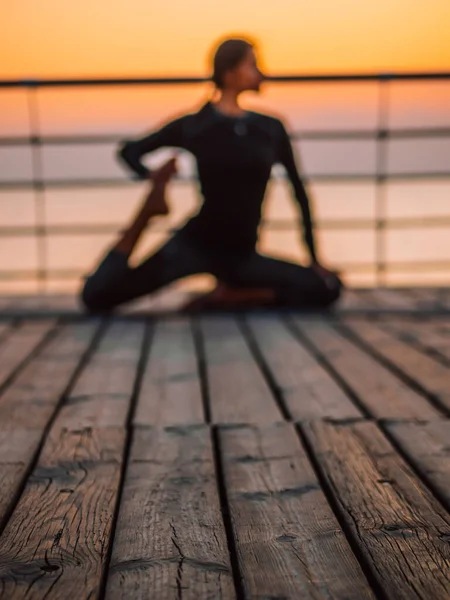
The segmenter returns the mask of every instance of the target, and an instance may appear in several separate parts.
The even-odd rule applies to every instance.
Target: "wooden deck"
[[[425,288],[347,289],[337,308],[338,313],[391,314],[402,314],[409,313],[427,315],[446,314],[450,313],[450,287],[445,288]],[[0,296],[0,318],[11,317],[26,317],[30,318],[47,316],[51,317],[58,316],[72,317],[81,314],[79,300],[73,295],[40,295],[38,296]],[[174,287],[155,294],[151,297],[146,297],[125,307],[121,312],[128,315],[135,315],[153,313],[171,313],[182,307],[185,302],[192,298],[191,292]]]
[[[450,598],[450,294],[445,290],[371,291],[349,293],[342,307],[332,316],[262,313],[194,317],[157,316],[141,312],[105,319],[81,317],[73,306],[34,300],[3,304],[0,325],[0,599],[14,599],[239,599],[442,600]]]

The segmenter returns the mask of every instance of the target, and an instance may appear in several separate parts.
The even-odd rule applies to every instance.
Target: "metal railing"
[[[315,75],[305,76],[291,75],[268,77],[269,81],[276,83],[306,84],[311,83],[353,83],[372,82],[378,85],[377,119],[376,128],[360,130],[311,130],[293,134],[293,139],[326,141],[335,140],[376,140],[376,162],[375,173],[366,174],[348,173],[342,175],[327,173],[302,177],[306,181],[324,181],[333,182],[374,180],[376,185],[375,219],[329,219],[316,222],[316,227],[324,229],[354,229],[375,231],[375,263],[352,264],[340,264],[343,269],[356,272],[375,269],[377,285],[384,285],[387,271],[450,270],[450,259],[421,262],[388,262],[386,251],[386,233],[388,229],[399,228],[450,226],[450,217],[446,215],[424,218],[388,218],[386,202],[386,183],[388,179],[401,180],[435,178],[450,178],[450,170],[388,174],[388,140],[393,139],[450,138],[450,127],[422,127],[395,129],[389,129],[390,83],[401,81],[418,81],[423,83],[441,80],[450,81],[450,72],[422,72],[418,73]],[[36,240],[37,268],[32,270],[0,271],[0,280],[36,280],[41,290],[45,289],[47,281],[52,277],[60,279],[78,277],[83,273],[72,269],[48,269],[48,236],[66,234],[100,234],[117,232],[120,228],[99,223],[84,225],[51,225],[47,224],[45,190],[56,188],[131,185],[132,181],[121,178],[108,178],[46,179],[44,175],[42,148],[46,145],[102,144],[122,140],[124,135],[60,135],[46,136],[41,133],[38,90],[44,88],[78,87],[141,86],[204,84],[209,79],[198,77],[177,78],[147,78],[0,80],[0,91],[17,87],[26,91],[27,101],[29,136],[0,136],[0,147],[31,146],[32,156],[32,176],[30,180],[0,181],[0,191],[30,188],[34,190],[35,223],[31,226],[0,226],[0,236],[33,236]],[[293,229],[293,221],[272,220],[264,222],[264,226],[274,229]]]

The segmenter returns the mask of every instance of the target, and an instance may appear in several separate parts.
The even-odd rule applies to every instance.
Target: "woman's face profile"
[[[252,91],[259,92],[264,77],[258,66],[256,54],[253,48],[249,48],[244,57],[239,64],[227,73],[226,82],[226,87],[233,87],[237,92]]]

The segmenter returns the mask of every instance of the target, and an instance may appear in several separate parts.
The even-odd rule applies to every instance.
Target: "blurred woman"
[[[121,304],[155,291],[178,279],[195,274],[208,273],[216,277],[218,286],[210,293],[193,302],[188,309],[226,308],[253,305],[287,306],[301,308],[322,308],[330,306],[338,299],[342,286],[337,274],[323,267],[319,261],[314,240],[310,203],[297,169],[290,139],[283,123],[275,117],[243,109],[239,102],[241,94],[248,91],[259,92],[264,77],[259,68],[254,45],[249,40],[232,38],[221,43],[214,54],[212,80],[216,89],[216,98],[203,104],[197,112],[185,114],[168,122],[161,128],[140,139],[123,142],[118,152],[120,158],[138,177],[149,181],[150,190],[138,212],[121,237],[106,254],[95,271],[87,279],[82,291],[82,299],[88,311],[108,311]],[[175,155],[159,169],[151,171],[142,163],[143,156],[162,147],[183,149],[192,153],[196,160],[202,198],[200,209],[170,240],[137,267],[130,267],[128,260],[149,220],[169,213],[165,192],[167,184],[177,169]],[[292,185],[293,195],[303,216],[303,238],[310,256],[310,265],[301,265],[262,255],[256,251],[262,204],[272,167],[276,163],[282,164]]]

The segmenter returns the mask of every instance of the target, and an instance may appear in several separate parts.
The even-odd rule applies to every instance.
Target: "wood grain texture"
[[[345,319],[345,325],[362,340],[369,345],[375,353],[391,363],[420,385],[428,393],[434,396],[446,411],[450,413],[450,368],[440,363],[411,345],[398,339],[392,335],[373,324],[359,320]]]
[[[39,315],[52,312],[66,314],[81,313],[81,305],[78,296],[73,294],[46,294],[31,295],[27,294],[10,297],[11,301],[6,308],[6,314],[11,313],[26,315],[29,314]]]
[[[7,512],[11,508],[29,465],[37,449],[43,434],[43,431],[39,429],[28,429],[2,430],[0,425],[0,530],[5,523]]]
[[[450,289],[448,286],[446,287],[435,288],[430,290],[430,296],[435,298],[436,308],[439,308],[445,311],[450,311]],[[422,288],[421,292],[424,293],[424,291]],[[429,292],[425,289],[425,293]]]
[[[155,325],[150,351],[143,377],[134,420],[134,425],[155,425],[192,424],[204,422],[203,405],[200,378],[198,368],[198,364],[190,322],[186,319],[178,318],[158,321]]]
[[[0,398],[0,525],[3,520],[6,512],[10,507],[21,485],[27,469],[37,450],[44,431],[72,377],[83,355],[90,346],[97,327],[95,323],[64,326],[58,330],[57,334],[41,352],[27,364]]]
[[[4,341],[8,336],[9,333],[13,330],[11,322],[6,320],[7,321],[0,321],[0,343]]]
[[[58,426],[75,429],[89,427],[119,427],[125,425],[136,378],[138,364],[141,353],[145,327],[142,321],[115,321],[109,326],[85,369],[81,373],[60,411],[58,418]]]
[[[450,421],[434,421],[426,423],[405,423],[395,422],[386,424],[387,429],[397,442],[409,459],[432,487],[437,490],[440,496],[445,502],[450,511]]]
[[[340,513],[361,553],[386,597],[393,600],[431,599],[448,600],[450,577],[450,516],[417,478],[373,422],[362,422],[347,426],[322,422],[313,422],[304,425],[304,431]]]
[[[446,312],[450,312],[450,291],[448,287],[446,288],[442,288],[441,291],[440,301],[442,306],[448,311]]]
[[[365,289],[355,289],[349,288],[344,290],[344,292],[339,300],[337,307],[338,311],[358,311],[373,310],[377,308],[376,304]]]
[[[418,310],[433,311],[442,311],[444,308],[441,303],[439,299],[439,289],[435,288],[427,287],[421,288],[409,288],[409,294],[414,297],[416,303],[416,307]]]
[[[106,595],[107,600],[123,599],[144,600],[149,598],[168,599],[235,598],[234,588],[225,532],[220,511],[209,427],[202,425],[188,427],[138,428],[135,432],[127,469],[116,533]]]
[[[61,395],[65,390],[82,356],[89,346],[97,329],[98,324],[93,322],[62,326],[54,338],[24,367],[12,383],[0,397],[1,425],[3,429],[23,429],[44,428],[48,421]]]
[[[85,429],[73,431],[55,427],[47,439],[36,468],[27,483],[25,490],[0,539],[0,595],[8,600],[23,599],[76,599],[97,598],[106,558],[120,476],[120,472],[125,433],[123,429],[110,429],[99,430]]]
[[[34,322],[24,322],[11,332],[7,339],[6,343],[0,345],[0,386],[4,385],[10,376],[16,371],[29,355],[33,352],[55,325],[55,321],[49,320]]]
[[[413,311],[416,307],[416,299],[410,294],[401,290],[385,288],[373,288],[366,291],[366,298],[370,298],[370,302],[375,306],[382,311]]]
[[[417,348],[444,360],[450,364],[450,333],[445,327],[450,323],[450,319],[419,320],[416,318],[403,318],[401,319],[394,319],[384,320],[379,323],[379,326],[386,331],[391,332],[399,339],[409,344],[413,343]]]
[[[293,420],[298,421],[325,418],[342,419],[361,418],[361,413],[335,381],[311,353],[298,341],[281,321],[279,317],[262,316],[249,318],[248,323],[260,351],[272,375]]]
[[[0,295],[0,313],[3,317],[6,312],[7,309],[12,305],[14,301],[12,296],[8,295]]]
[[[236,542],[239,563],[243,578],[246,597],[253,598],[356,599],[373,598],[371,590],[325,497],[292,425],[288,423],[261,427],[219,428],[227,493]]]
[[[34,472],[27,482],[24,492],[10,519],[0,540],[0,561],[3,565],[0,580],[0,587],[9,598],[47,598],[96,598],[100,588],[108,550],[121,473],[121,465],[126,438],[124,425],[134,387],[143,336],[142,323],[117,321],[107,329],[91,359],[82,372],[53,424]]]
[[[293,322],[296,328],[306,337],[346,383],[371,415],[377,418],[395,419],[393,418],[426,419],[439,418],[440,414],[426,399],[413,390],[372,357],[344,337],[329,324],[323,321],[296,318]],[[359,327],[360,321],[363,327],[366,321],[355,320],[355,327]]]
[[[215,423],[271,423],[281,421],[282,415],[265,380],[261,371],[254,359],[233,317],[210,317],[202,320],[201,325],[204,338],[204,343],[208,386],[212,420]]]
[[[449,337],[450,323],[442,315],[409,330],[410,318],[386,317],[377,324],[361,318],[347,320],[380,331],[371,341],[356,337],[342,316],[344,335],[334,321],[299,318],[286,322],[278,316],[247,318],[252,335],[233,317],[205,317],[199,324],[206,356],[200,353],[200,374],[204,374],[214,422],[223,419],[218,434],[223,484],[228,504],[224,513],[235,540],[228,549],[219,500],[210,429],[204,424],[198,366],[190,325],[185,317],[156,321],[147,361],[140,363],[147,324],[134,317],[111,319],[80,371],[76,370],[98,331],[99,320],[79,320],[56,328],[19,362],[0,396],[0,527],[6,526],[0,538],[0,598],[13,599],[143,598],[236,598],[229,552],[243,576],[244,597],[271,600],[285,598],[352,599],[374,598],[370,585],[376,585],[376,596],[385,600],[442,600],[450,595],[450,518],[444,507],[450,510],[449,423],[427,399],[380,362],[395,363],[383,353],[394,344],[405,361],[405,345],[418,353],[409,378],[425,372],[431,387],[432,377],[421,365],[422,358],[444,367],[445,360],[430,358],[431,347]],[[126,425],[140,364],[143,370],[128,468],[121,463],[127,447]],[[266,378],[266,374],[299,422],[306,442],[306,452],[293,425],[284,422]],[[360,421],[359,401],[371,415],[385,419],[381,425],[394,446],[374,423]],[[59,409],[30,478],[24,483],[55,409]],[[6,332],[1,348],[20,331],[14,327]],[[359,398],[357,404],[347,404],[347,388]],[[122,472],[125,476],[120,508],[117,504]],[[119,508],[119,521],[112,543],[113,520]],[[370,575],[368,584],[359,562]],[[66,388],[77,371],[75,385]]]

